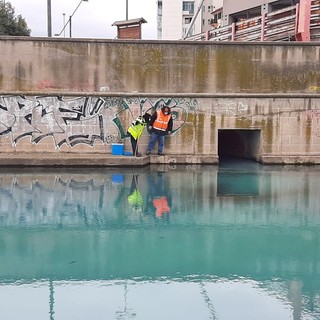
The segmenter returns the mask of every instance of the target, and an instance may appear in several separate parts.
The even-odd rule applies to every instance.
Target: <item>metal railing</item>
[[[299,4],[249,19],[238,22],[225,26],[213,29],[205,33],[200,33],[187,38],[184,40],[199,41],[209,40],[212,41],[295,41],[297,32],[297,24],[299,17]],[[310,25],[310,41],[320,41],[320,0],[311,0]]]

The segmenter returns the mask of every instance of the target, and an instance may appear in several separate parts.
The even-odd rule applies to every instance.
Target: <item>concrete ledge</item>
[[[161,156],[155,155],[138,157],[126,156],[117,156],[110,154],[85,154],[63,153],[0,153],[0,166],[57,166],[61,167],[72,166],[112,167],[116,167],[145,166],[151,164],[218,164],[218,157],[210,156],[175,155],[169,155]]]
[[[153,164],[160,164],[164,163],[171,164],[219,164],[219,157],[217,156],[205,155],[167,155],[161,156],[155,155],[151,155],[150,158],[150,163]]]
[[[138,157],[126,156],[118,156],[110,154],[86,154],[64,153],[22,153],[18,152],[14,153],[0,153],[0,166],[7,167],[40,166],[73,167],[79,166],[94,167],[140,167],[153,164],[198,164],[215,165],[219,164],[219,157],[211,155],[170,155],[170,154],[162,156],[154,155]],[[320,155],[302,156],[283,155],[277,156],[264,155],[259,157],[259,162],[266,165],[276,164],[291,165],[320,165]]]
[[[108,166],[143,166],[149,164],[149,157],[116,156],[109,154],[90,154],[56,153],[41,153],[0,153],[0,166],[62,166],[60,167],[69,166],[101,166],[99,167]]]
[[[319,165],[320,163],[320,155],[296,155],[298,156],[290,155],[283,155],[273,156],[267,155],[269,156],[260,156],[259,162],[266,165],[271,164],[298,165]]]

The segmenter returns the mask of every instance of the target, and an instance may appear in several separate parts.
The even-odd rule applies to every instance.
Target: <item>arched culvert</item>
[[[226,157],[236,157],[248,159],[258,161],[259,157],[260,143],[261,130],[235,129],[219,129],[218,132],[218,154],[220,160]]]

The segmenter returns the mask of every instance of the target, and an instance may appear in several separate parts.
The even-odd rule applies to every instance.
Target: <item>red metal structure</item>
[[[310,28],[311,8],[311,0],[301,0],[299,5],[298,16],[297,14],[296,25],[297,25],[296,32],[296,41],[310,41]]]
[[[185,39],[197,41],[205,40],[216,41],[303,41],[307,42],[314,41],[320,41],[320,0],[300,0],[299,4],[265,14],[249,19],[233,23],[229,25],[213,29],[205,33],[194,35]]]

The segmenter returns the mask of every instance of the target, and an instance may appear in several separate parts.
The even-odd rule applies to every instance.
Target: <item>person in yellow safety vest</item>
[[[128,197],[128,202],[131,208],[135,213],[139,213],[139,214],[143,212],[143,208],[144,202],[143,198],[138,188],[138,177],[137,175],[133,175],[132,180],[130,192],[130,194]]]
[[[146,125],[150,122],[151,116],[149,113],[146,113],[142,116],[140,116],[135,119],[131,124],[127,131],[130,136],[132,151],[133,156],[141,157],[143,155],[142,154],[138,152],[138,141],[143,132]]]
[[[150,155],[153,148],[157,140],[158,142],[158,155],[164,155],[163,151],[164,145],[165,135],[171,134],[173,125],[173,121],[170,108],[167,106],[163,106],[161,109],[156,111],[152,116],[149,124],[149,128],[152,132],[149,144],[147,150],[146,155]]]

